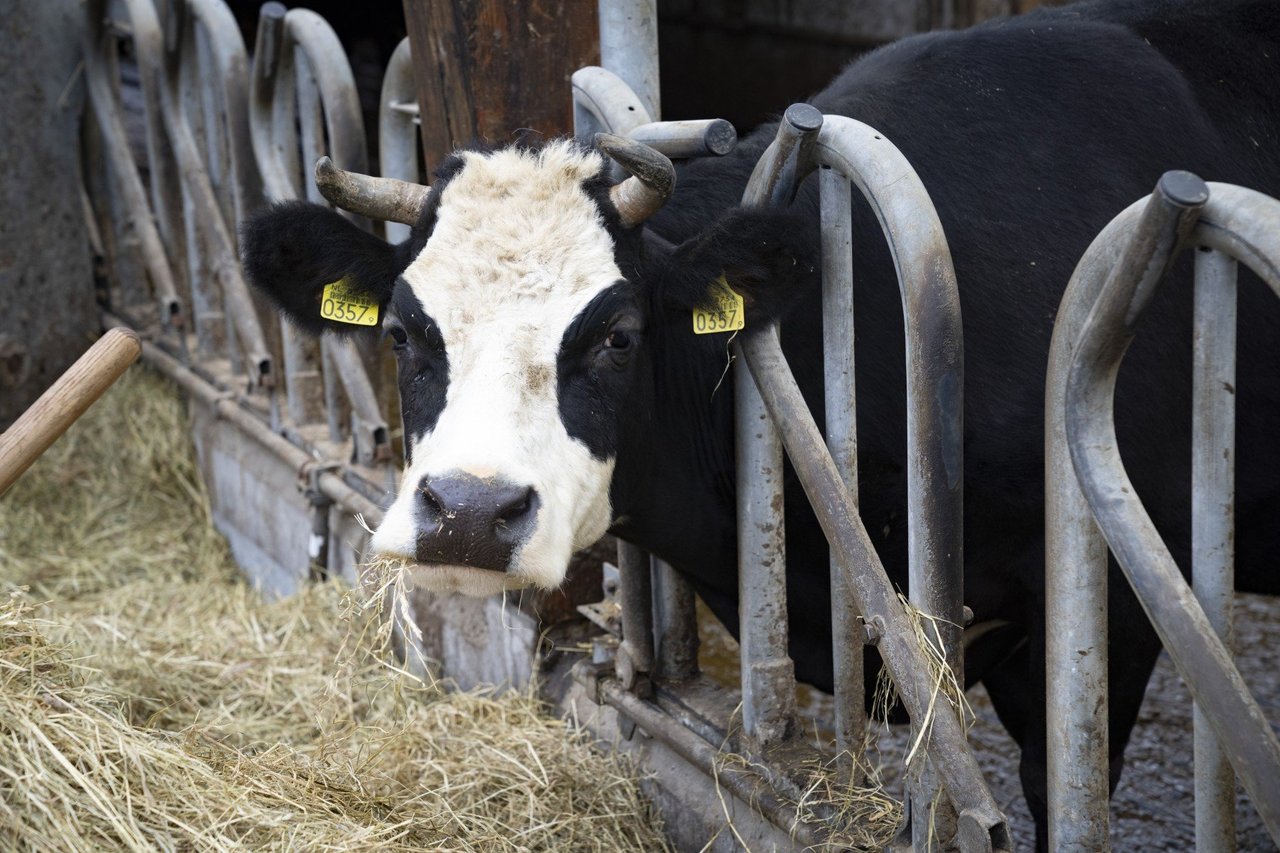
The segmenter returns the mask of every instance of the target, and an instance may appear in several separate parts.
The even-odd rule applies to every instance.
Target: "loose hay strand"
[[[593,851],[666,849],[656,820],[622,761],[591,750],[586,737],[550,716],[530,693],[448,693],[440,684],[393,671],[379,651],[394,638],[375,605],[350,597],[335,583],[316,585],[285,601],[267,603],[241,580],[223,541],[210,527],[211,511],[193,461],[182,405],[164,383],[136,368],[37,463],[0,503],[0,636],[0,848],[18,850],[290,850]],[[392,595],[406,597],[402,578],[389,577]],[[412,620],[395,628],[414,638]]]

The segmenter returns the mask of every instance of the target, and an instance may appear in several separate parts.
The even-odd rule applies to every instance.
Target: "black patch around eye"
[[[566,328],[557,358],[557,388],[560,417],[569,435],[585,444],[594,457],[603,461],[616,454],[621,420],[633,382],[634,372],[628,368],[632,361],[630,357],[641,337],[643,320],[632,283],[620,281],[595,297]]]
[[[448,357],[437,324],[426,313],[408,285],[401,280],[397,285],[392,297],[392,311],[403,334],[403,342],[396,342],[397,372],[407,457],[414,438],[434,428],[445,406],[449,377]]]

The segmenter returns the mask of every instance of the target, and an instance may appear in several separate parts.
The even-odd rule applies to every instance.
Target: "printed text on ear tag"
[[[379,303],[369,296],[350,287],[347,278],[325,285],[322,293],[321,316],[326,319],[349,324],[368,326],[378,325]]]
[[[742,296],[733,291],[723,274],[709,285],[708,300],[709,308],[694,308],[692,314],[693,330],[695,334],[708,334],[740,330],[745,327],[744,301]]]

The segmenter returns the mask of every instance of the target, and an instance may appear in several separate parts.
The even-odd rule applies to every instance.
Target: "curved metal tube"
[[[420,134],[418,130],[419,115],[410,43],[406,36],[397,47],[389,61],[384,75],[380,98],[379,119],[379,165],[382,176],[418,184],[424,181],[419,169]],[[388,242],[398,243],[408,238],[411,227],[397,222],[388,222],[384,227]]]
[[[1280,790],[1273,784],[1280,775],[1280,744],[1237,671],[1229,654],[1188,587],[1127,478],[1116,442],[1113,417],[1115,380],[1135,324],[1156,289],[1164,264],[1148,262],[1140,249],[1122,255],[1121,267],[1132,254],[1139,256],[1108,278],[1081,329],[1066,379],[1064,406],[1066,439],[1080,485],[1111,548],[1166,647],[1210,723],[1273,838],[1280,838]],[[1280,294],[1274,261],[1280,258],[1280,203],[1238,187],[1212,185],[1212,198],[1202,214],[1207,225],[1197,229],[1191,239],[1244,248],[1246,257],[1271,259],[1254,270]],[[1140,242],[1168,201],[1161,197],[1169,189],[1162,178],[1162,188],[1150,202],[1144,202],[1132,231]],[[1178,227],[1165,225],[1163,234],[1174,233]],[[1124,213],[1134,223],[1132,207]]]

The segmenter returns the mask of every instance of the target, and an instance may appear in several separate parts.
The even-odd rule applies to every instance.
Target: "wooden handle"
[[[0,436],[0,496],[4,493],[48,447],[110,387],[138,357],[141,351],[141,340],[133,330],[122,328],[114,328],[108,331],[63,374],[55,383]]]

